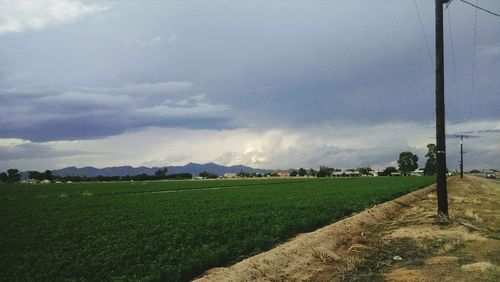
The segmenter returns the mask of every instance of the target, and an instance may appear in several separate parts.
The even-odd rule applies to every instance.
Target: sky
[[[424,166],[427,143],[435,143],[434,1],[409,0],[399,1],[82,1],[57,0],[0,1],[0,172],[13,167],[23,170],[57,169],[69,166],[161,166],[213,162],[224,165],[240,164],[269,169],[328,166],[339,168],[370,166],[380,169],[395,164],[401,151],[410,151],[418,155],[420,166]],[[500,18],[478,10],[458,0],[454,0],[444,12],[445,44],[446,131],[451,135],[464,133],[475,136],[464,141],[466,169],[500,168]],[[450,171],[459,166],[459,140],[450,137],[447,141],[447,161]],[[500,13],[500,1],[480,0],[477,5]]]

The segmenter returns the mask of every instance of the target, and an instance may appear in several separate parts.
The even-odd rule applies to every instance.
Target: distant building
[[[45,180],[40,181],[40,183],[45,184],[51,183],[51,181],[47,179],[43,179]]]
[[[235,173],[225,173],[223,176],[223,178],[236,178],[237,176],[237,174]]]
[[[357,170],[346,170],[346,176],[349,177],[357,177],[361,176],[360,172]]]
[[[423,176],[424,174],[424,169],[422,168],[418,168],[409,174],[412,176]]]
[[[357,177],[361,176],[360,172],[358,170],[352,169],[345,169],[347,170],[339,171],[334,171],[331,176],[334,177]]]
[[[283,178],[287,178],[290,177],[290,171],[284,170],[277,170],[276,173],[279,177]]]
[[[331,176],[334,177],[341,177],[346,176],[342,173],[344,172],[340,170],[337,170],[333,172]]]
[[[389,174],[391,175],[389,176],[399,176],[403,175],[399,172],[393,172]]]
[[[26,184],[30,184],[39,183],[39,181],[35,179],[28,179],[24,180],[21,180],[20,183]]]

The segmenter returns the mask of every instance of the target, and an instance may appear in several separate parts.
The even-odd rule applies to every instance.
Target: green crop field
[[[272,179],[250,180],[176,181],[20,185],[0,185],[0,281],[39,281],[80,280],[84,281],[121,280],[175,281],[191,279],[212,267],[228,265],[250,255],[266,250],[300,232],[310,231],[333,222],[352,213],[397,197],[433,183],[434,177],[377,177],[373,178],[333,179],[298,179],[288,180]]]

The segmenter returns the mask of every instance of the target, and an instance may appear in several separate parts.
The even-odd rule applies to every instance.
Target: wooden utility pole
[[[460,135],[460,178],[463,179],[463,135]]]
[[[450,0],[435,0],[435,30],[436,38],[435,42],[436,46],[436,149],[437,153],[436,159],[437,187],[438,215],[448,216],[447,182],[446,177],[446,159],[445,136],[445,110],[444,87],[444,57],[443,22],[443,5]]]
[[[477,138],[478,136],[464,134],[460,134],[455,136],[460,138],[460,175],[461,179],[463,179],[464,171],[464,162],[463,153],[464,155],[463,146],[463,139],[466,138]]]

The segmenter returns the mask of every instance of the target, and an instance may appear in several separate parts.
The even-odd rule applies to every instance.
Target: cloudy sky
[[[11,168],[44,170],[73,166],[93,166],[100,167],[120,165],[147,166],[181,165],[190,162],[214,162],[225,165],[243,164],[263,168],[316,167],[326,165],[341,168],[368,165],[379,168],[393,164],[400,152],[408,150],[418,154],[423,166],[426,144],[435,142],[434,81],[434,1],[220,1],[76,1],[62,0],[0,1],[0,170]],[[447,134],[468,133],[479,137],[465,140],[465,169],[500,167],[500,18],[475,9],[459,0],[454,0],[445,12],[446,104]],[[459,142],[451,137],[447,142],[448,168],[455,169],[458,165]],[[500,13],[500,1],[482,0],[477,4]]]

